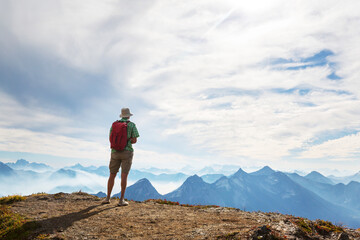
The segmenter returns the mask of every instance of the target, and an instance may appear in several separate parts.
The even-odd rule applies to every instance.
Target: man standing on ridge
[[[120,116],[121,120],[115,121],[110,129],[110,136],[109,136],[111,144],[111,155],[110,162],[109,166],[110,174],[108,181],[107,190],[107,195],[106,199],[101,204],[106,204],[110,203],[110,199],[112,190],[114,185],[115,178],[121,166],[121,196],[119,201],[118,206],[126,206],[129,204],[124,199],[125,192],[127,184],[127,179],[132,163],[133,155],[134,151],[132,145],[136,143],[139,136],[135,123],[129,121],[131,115],[129,108],[122,108]],[[122,146],[120,151],[113,143],[112,138],[118,137],[112,135],[113,129],[116,125],[122,125],[126,127],[126,128],[124,148]],[[113,148],[117,148],[117,150]],[[115,129],[114,132],[115,135]]]

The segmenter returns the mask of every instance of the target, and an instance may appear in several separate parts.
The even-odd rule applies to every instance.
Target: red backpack
[[[130,121],[124,122],[115,121],[112,125],[112,130],[109,139],[111,148],[116,150],[121,151],[126,147],[128,139],[127,136],[127,125],[129,122]]]

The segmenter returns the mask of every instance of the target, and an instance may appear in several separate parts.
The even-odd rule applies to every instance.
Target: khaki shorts
[[[133,156],[133,152],[132,151],[124,150],[122,151],[112,152],[111,155],[110,163],[109,165],[110,173],[115,173],[119,172],[120,166],[122,171],[120,172],[128,174],[130,170],[132,163]]]

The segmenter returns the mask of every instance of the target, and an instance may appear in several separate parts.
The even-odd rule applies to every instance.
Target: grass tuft
[[[10,240],[15,239],[25,239],[29,237],[30,231],[38,227],[38,226],[35,222],[29,221],[20,215],[12,212],[9,206],[4,205],[0,205],[0,239],[6,239]]]
[[[210,208],[217,208],[220,206],[214,205],[200,205],[182,204],[178,203],[180,202],[175,202],[164,199],[147,199],[149,200],[145,200],[145,202],[154,202],[160,204],[173,205],[177,205],[185,207],[189,207],[205,209]]]
[[[332,232],[340,233],[345,231],[344,230],[342,227],[336,226],[330,222],[328,221],[321,220],[317,220],[315,223],[315,227],[317,232],[322,235],[327,235]]]
[[[318,234],[324,236],[326,236],[332,233],[340,233],[344,232],[344,230],[341,226],[337,226],[330,222],[330,221],[319,220],[313,221],[315,222],[302,218],[298,218],[294,223],[304,232],[311,235]]]
[[[26,197],[19,195],[11,195],[13,196],[1,197],[0,200],[0,204],[13,204],[11,203],[22,201],[26,199]]]
[[[82,191],[82,190],[78,190],[80,191],[74,192],[71,194],[84,195],[92,195],[87,193]]]
[[[34,193],[29,196],[33,196],[31,197],[35,196],[45,196],[50,195],[44,192],[37,192],[39,193]]]
[[[300,229],[307,233],[312,234],[313,232],[313,230],[309,221],[304,219],[305,218],[300,218],[295,222],[300,228]]]
[[[42,239],[40,240],[49,239],[50,239],[50,234],[39,234],[38,237],[37,235],[35,239],[40,239],[38,240]]]
[[[240,233],[239,231],[235,231],[235,232],[228,233],[228,234],[217,236],[217,239],[220,240],[229,240],[236,239],[236,236]]]

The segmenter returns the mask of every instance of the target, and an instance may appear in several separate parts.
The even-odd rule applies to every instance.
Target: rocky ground
[[[138,202],[130,201],[129,206],[117,207],[117,200],[113,199],[109,205],[101,205],[101,199],[94,196],[79,192],[71,194],[60,193],[56,194],[40,194],[29,196],[25,200],[11,204],[11,210],[36,222],[37,228],[31,230],[30,239],[36,238],[51,239],[344,239],[360,239],[360,231],[335,226],[328,222],[320,221],[310,221],[306,219],[275,213],[247,212],[235,209],[212,206],[183,206],[159,200],[151,200],[144,202]]]

